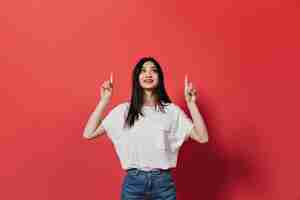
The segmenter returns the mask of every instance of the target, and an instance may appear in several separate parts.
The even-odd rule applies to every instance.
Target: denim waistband
[[[171,170],[169,169],[161,169],[157,168],[149,170],[146,171],[141,169],[135,168],[131,168],[126,170],[127,172],[131,171],[134,171],[136,173],[140,173],[138,172],[145,173],[158,174],[166,172],[171,172]]]

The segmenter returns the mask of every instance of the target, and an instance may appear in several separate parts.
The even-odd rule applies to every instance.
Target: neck
[[[144,93],[144,105],[155,105],[156,103],[156,98],[152,91],[145,90]]]

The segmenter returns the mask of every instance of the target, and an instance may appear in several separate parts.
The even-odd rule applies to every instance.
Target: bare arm
[[[200,143],[204,143],[208,142],[208,137],[207,128],[205,124],[202,116],[199,111],[197,106],[196,103],[189,103],[188,106],[188,108],[191,114],[194,124],[195,127],[192,129],[190,134],[191,138]]]
[[[185,79],[185,92],[184,90],[185,95],[185,99],[187,103],[189,111],[190,111],[193,120],[194,126],[195,127],[191,130],[190,137],[194,140],[200,143],[204,143],[208,142],[209,137],[208,136],[207,128],[205,124],[202,116],[200,113],[196,103],[196,90],[197,89],[193,88],[191,81],[189,84],[189,82],[186,74]]]
[[[106,107],[107,103],[101,101],[100,100],[95,109],[90,116],[86,124],[84,129],[83,136],[86,139],[91,139],[97,136],[102,134],[104,131],[103,127],[100,126],[101,122],[104,117],[103,118],[103,113]]]
[[[113,76],[111,72],[110,81],[106,81],[102,84],[101,89],[101,99],[93,112],[90,116],[85,126],[83,134],[83,138],[90,139],[102,134],[104,131],[104,127],[100,126],[103,119],[103,112],[108,104],[109,104],[112,94],[113,88]]]

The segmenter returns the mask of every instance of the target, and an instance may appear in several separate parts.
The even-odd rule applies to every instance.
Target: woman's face
[[[157,69],[154,63],[150,61],[148,61],[143,64],[141,71],[139,75],[139,82],[142,88],[147,89],[154,89],[158,84],[159,78]]]

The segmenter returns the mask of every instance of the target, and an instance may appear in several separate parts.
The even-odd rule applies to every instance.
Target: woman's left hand
[[[185,77],[185,85],[184,89],[185,99],[187,104],[196,102],[196,96],[197,92],[195,88],[193,88],[193,86],[191,82],[188,82],[188,79],[186,74]]]

